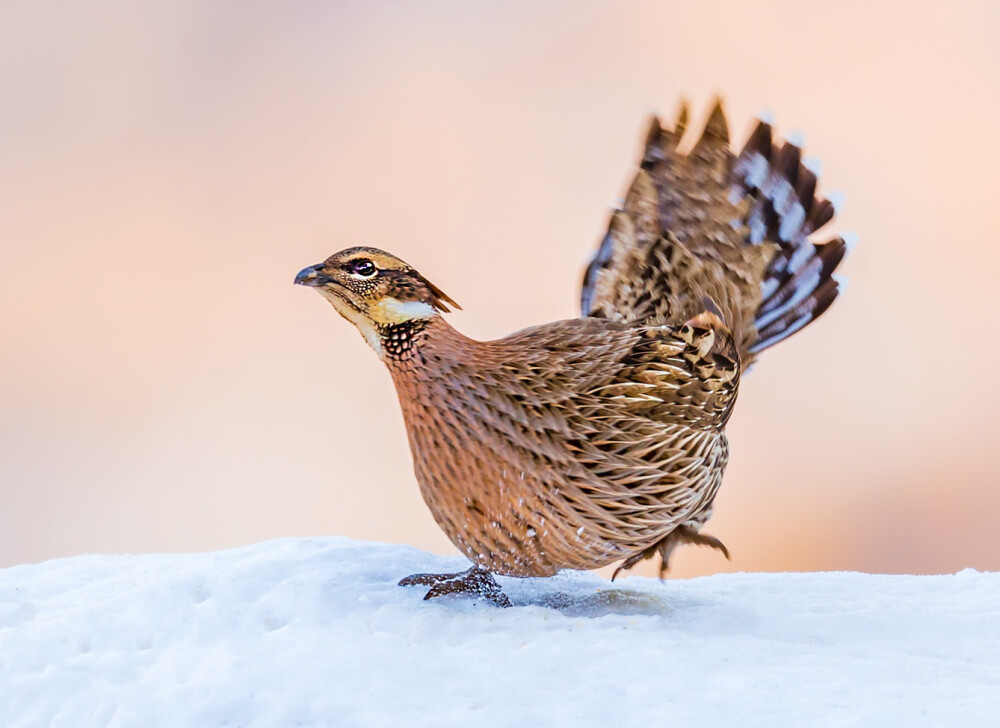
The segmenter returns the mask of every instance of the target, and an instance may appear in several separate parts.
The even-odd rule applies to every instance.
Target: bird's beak
[[[307,267],[300,271],[295,277],[294,284],[315,287],[321,286],[327,283],[332,279],[322,271],[322,264]]]

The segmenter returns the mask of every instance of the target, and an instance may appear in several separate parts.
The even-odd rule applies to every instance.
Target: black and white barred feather
[[[639,171],[621,210],[614,212],[609,230],[587,270],[582,291],[582,314],[636,323],[680,323],[698,313],[707,298],[719,306],[748,366],[761,351],[797,332],[823,313],[844,287],[833,273],[849,249],[842,237],[814,243],[808,238],[831,221],[835,211],[832,202],[816,195],[817,175],[802,162],[800,146],[791,142],[775,143],[770,123],[761,120],[738,156],[730,150],[728,128],[721,105],[717,102],[704,131],[688,153],[679,150],[687,123],[687,110],[684,106],[673,129],[664,128],[657,117],[652,120]]]

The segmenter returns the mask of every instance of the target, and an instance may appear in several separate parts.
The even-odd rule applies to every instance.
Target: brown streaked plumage
[[[742,372],[760,352],[818,317],[839,293],[832,273],[847,250],[842,239],[816,245],[806,238],[833,217],[831,204],[815,197],[816,176],[801,164],[797,146],[772,144],[770,126],[761,121],[738,158],[729,149],[725,117],[717,104],[701,137],[687,155],[679,151],[687,110],[671,131],[653,120],[639,172],[586,274],[581,298],[584,317],[535,326],[495,341],[477,342],[456,331],[441,316],[455,302],[403,261],[375,248],[351,248],[301,272],[295,282],[314,287],[356,326],[390,370],[399,395],[421,492],[439,526],[475,566],[463,574],[415,575],[400,583],[430,585],[428,597],[467,590],[502,605],[510,604],[490,575],[547,576],[565,568],[590,569],[621,561],[618,571],[659,553],[665,571],[671,551],[682,542],[709,545],[728,553],[716,538],[699,533],[709,516],[729,455],[724,428],[734,405]]]

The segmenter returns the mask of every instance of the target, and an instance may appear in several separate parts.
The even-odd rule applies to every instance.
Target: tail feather
[[[801,301],[814,288],[824,281],[828,279],[847,253],[847,247],[842,237],[824,244],[807,243],[796,250],[790,258],[781,261],[785,269],[776,272],[762,282],[762,288],[765,295],[757,312],[756,323],[758,328],[768,323],[775,318],[775,314]]]
[[[842,289],[842,285],[834,276],[825,280],[814,288],[800,302],[784,311],[780,315],[758,329],[758,339],[750,348],[751,353],[755,354],[787,338],[821,315],[833,302]]]
[[[771,124],[759,121],[739,156],[730,151],[728,126],[720,103],[716,102],[703,132],[687,154],[679,150],[689,116],[684,103],[673,128],[666,128],[657,117],[651,120],[639,172],[621,210],[614,212],[608,232],[586,272],[582,295],[583,315],[611,318],[627,323],[681,323],[697,313],[706,295],[716,301],[748,367],[760,351],[784,339],[823,313],[842,289],[833,274],[849,248],[840,237],[817,243],[808,238],[832,220],[836,206],[829,200],[816,196],[817,173],[804,163],[798,143],[775,141]]]
[[[787,338],[823,313],[838,295],[839,287],[832,275],[847,253],[847,245],[841,237],[822,243],[811,243],[808,237],[832,220],[836,208],[830,201],[815,196],[817,177],[802,161],[801,149],[788,141],[780,146],[773,143],[771,125],[761,120],[738,157],[733,169],[737,194],[755,201],[748,216],[749,243],[758,244],[765,241],[777,243],[778,248],[768,265],[761,282],[761,301],[754,319],[758,337],[749,347],[750,353],[755,354]]]

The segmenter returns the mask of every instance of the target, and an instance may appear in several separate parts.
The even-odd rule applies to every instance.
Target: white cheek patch
[[[426,319],[432,317],[438,313],[431,305],[424,302],[414,301],[403,302],[391,297],[382,299],[372,306],[371,311],[372,317],[380,323],[391,324],[401,324],[416,319]]]

